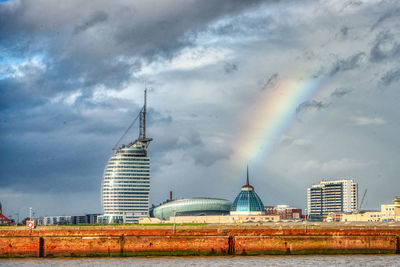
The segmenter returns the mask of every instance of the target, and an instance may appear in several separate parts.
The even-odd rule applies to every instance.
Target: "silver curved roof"
[[[168,202],[159,206],[155,208],[153,212],[154,216],[162,220],[164,219],[168,220],[170,217],[180,213],[191,212],[211,211],[218,212],[229,212],[231,207],[232,203],[231,201],[225,199],[213,198],[187,198],[185,199],[181,199]]]

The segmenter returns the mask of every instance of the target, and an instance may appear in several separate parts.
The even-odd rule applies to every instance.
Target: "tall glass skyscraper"
[[[139,217],[149,217],[149,211],[150,175],[150,161],[147,155],[148,143],[153,140],[146,137],[146,91],[145,94],[145,103],[139,115],[140,121],[140,129],[139,138],[135,141],[114,149],[114,153],[110,158],[104,172],[102,187],[102,203],[104,215],[98,217],[98,223],[137,223]]]

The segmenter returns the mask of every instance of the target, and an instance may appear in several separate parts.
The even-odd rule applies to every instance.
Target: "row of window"
[[[144,170],[126,169],[122,169],[118,168],[120,169],[107,169],[105,175],[109,175],[107,176],[114,175],[120,175],[118,174],[125,175],[127,173],[135,173],[147,175],[151,172],[148,170]]]
[[[148,199],[123,199],[119,198],[114,201],[115,200],[107,200],[109,199],[104,200],[103,206],[106,207],[110,207],[110,205],[115,204],[122,202],[129,204],[138,203],[144,205],[148,205]]]
[[[109,200],[116,199],[116,197],[127,199],[135,199],[133,198],[142,199],[149,199],[147,192],[146,194],[145,192],[146,196],[140,196],[140,194],[138,195],[129,193],[127,194],[121,193],[117,194],[109,193],[103,193],[103,200]],[[127,196],[124,196],[125,195]]]
[[[105,206],[108,206],[106,207],[110,208],[114,206],[126,205],[131,207],[135,207],[137,205],[141,206],[139,207],[147,206],[148,204],[148,202],[135,202],[119,201],[114,201],[116,202],[111,202],[105,203],[104,207]]]
[[[141,166],[150,166],[150,163],[148,162],[132,162],[119,160],[117,161],[112,161],[108,163],[108,166],[122,165],[126,165]]]
[[[104,178],[108,178],[111,179],[119,177],[121,177],[121,179],[127,178],[130,176],[134,177],[132,176],[138,177],[139,180],[141,177],[149,179],[150,177],[150,173],[148,172],[143,172],[139,173],[133,172],[116,172],[112,173],[108,173],[104,174]]]
[[[142,207],[138,207],[140,208],[135,208],[135,210],[134,211],[126,212],[115,211],[115,209],[107,209],[103,210],[108,212],[105,213],[108,215],[118,214],[116,215],[127,214],[134,212],[135,212],[135,213],[139,211],[140,212],[144,212],[142,211],[147,212],[148,210],[148,208]]]
[[[137,198],[148,199],[149,197],[149,192],[132,192],[132,190],[126,191],[113,191],[109,190],[111,191],[103,192],[102,191],[103,199],[114,199],[119,197],[124,198],[132,198],[136,197]]]
[[[137,190],[139,190],[135,188],[144,188],[149,189],[150,185],[149,184],[145,185],[137,184],[104,184],[103,187],[103,189],[107,189],[107,191],[112,191],[110,190],[118,191],[118,187],[121,187],[121,190],[124,190],[123,188],[127,187],[128,189],[124,189],[126,190],[130,192]],[[147,191],[145,190],[140,190],[143,191]]]
[[[115,156],[141,156],[145,157],[146,155],[146,151],[142,150],[129,150],[125,151],[117,151],[119,152],[115,153]]]
[[[130,180],[122,179],[106,179],[108,180],[104,181],[104,185],[105,185],[109,183],[114,182],[114,184],[124,184],[122,183],[133,184],[135,183],[140,184],[150,184],[150,181],[148,180],[139,179],[137,180],[128,179]]]
[[[110,162],[115,161],[135,161],[144,162],[148,162],[151,161],[147,158],[137,158],[121,157],[114,157],[110,159]]]
[[[127,183],[142,182],[149,182],[150,180],[150,176],[145,174],[140,175],[140,174],[119,174],[115,176],[111,175],[104,176],[104,182],[115,181],[115,182],[120,181],[126,181]]]
[[[128,204],[132,205],[136,204],[140,205],[139,204],[143,206],[148,204],[148,200],[130,200],[122,199],[121,199],[114,200],[108,200],[104,202],[105,206],[109,206],[113,204]]]
[[[105,186],[103,191],[119,191],[118,188],[113,187],[109,186],[106,187]],[[148,186],[147,188],[140,189],[140,188],[133,189],[129,189],[128,192],[141,191],[149,191],[149,190]]]
[[[139,211],[148,210],[148,208],[146,209],[145,210],[143,206],[141,207],[135,207],[124,205],[120,205],[116,206],[110,207],[108,209],[104,209],[105,212],[109,211],[107,210],[112,211],[113,209],[111,208],[118,209],[120,211],[131,211],[129,212],[135,211]]]
[[[130,188],[149,188],[149,185],[125,185],[113,184],[115,185],[110,186],[112,185],[107,185],[104,187],[109,188],[113,188],[115,189],[127,187]]]
[[[120,169],[123,171],[126,170],[130,170],[134,169],[141,170],[149,170],[151,169],[147,166],[148,167],[142,167],[134,165],[130,166],[108,166],[106,170],[107,171],[116,171]]]

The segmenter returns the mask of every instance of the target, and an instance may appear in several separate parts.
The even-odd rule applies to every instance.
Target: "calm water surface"
[[[134,257],[130,258],[84,258],[76,259],[72,258],[56,259],[0,259],[0,266],[77,266],[81,267],[96,266],[190,266],[250,266],[254,267],[259,266],[360,266],[364,267],[369,266],[400,266],[400,255],[360,255],[342,256],[268,256],[242,257],[238,256],[234,257],[161,257],[139,258]]]

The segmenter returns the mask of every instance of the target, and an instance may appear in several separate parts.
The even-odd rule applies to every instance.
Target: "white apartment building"
[[[324,180],[317,184],[311,186],[307,191],[308,209],[308,213],[310,217],[325,217],[331,213],[339,214],[351,212],[356,212],[358,203],[358,184],[354,180],[348,179],[343,179],[341,180]]]

